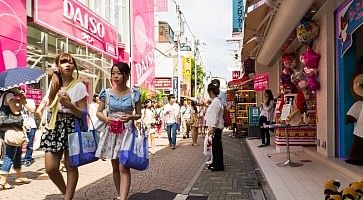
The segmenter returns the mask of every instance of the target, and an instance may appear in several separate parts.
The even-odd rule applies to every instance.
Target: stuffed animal
[[[329,179],[324,182],[324,190],[325,200],[331,199],[329,198],[333,195],[340,195],[340,192],[338,190],[341,184],[340,184],[339,180],[335,180]]]
[[[351,81],[350,88],[352,95],[356,101],[351,107],[346,115],[346,119],[347,123],[354,123],[353,139],[353,143],[349,153],[348,159],[345,161],[350,164],[363,166],[363,155],[361,149],[363,145],[363,135],[360,133],[363,133],[363,57],[360,57],[358,64],[358,70],[353,76]]]
[[[290,69],[295,69],[296,67],[295,54],[293,53],[288,53],[290,54],[285,54],[281,57],[281,61],[282,61],[284,67]]]
[[[342,192],[342,200],[358,200],[358,195],[356,191],[351,187],[346,187]]]
[[[354,182],[350,184],[349,187],[353,188],[357,193],[358,197],[359,200],[361,200],[363,196],[363,183],[359,182]]]

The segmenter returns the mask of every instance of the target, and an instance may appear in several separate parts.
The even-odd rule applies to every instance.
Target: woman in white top
[[[221,142],[222,132],[224,127],[223,112],[223,106],[221,101],[218,97],[219,91],[219,86],[215,83],[210,83],[207,90],[211,99],[211,103],[208,108],[206,112],[206,125],[208,128],[209,132],[212,136],[212,151],[213,159],[212,164],[207,167],[213,171],[224,171],[223,155],[222,140]]]
[[[274,98],[271,90],[270,89],[266,89],[264,94],[265,98],[265,100],[261,105],[261,111],[259,121],[260,130],[261,134],[262,144],[257,147],[261,147],[268,146],[270,145],[270,136],[269,127],[266,127],[266,125],[271,125],[269,124],[273,121],[274,113]]]
[[[77,167],[71,167],[69,162],[68,143],[68,134],[72,133],[75,129],[75,120],[79,118],[81,129],[84,129],[85,122],[81,120],[84,110],[87,111],[87,88],[78,78],[78,71],[75,59],[69,53],[62,53],[56,57],[55,62],[57,67],[57,71],[53,73],[51,83],[48,99],[48,108],[51,113],[51,118],[48,124],[47,131],[42,135],[40,149],[45,151],[45,168],[48,175],[52,181],[58,188],[64,196],[64,200],[73,199],[79,175]],[[64,162],[67,173],[67,185],[65,182],[62,175],[59,170],[61,159],[64,154]],[[76,69],[77,73],[77,78],[73,77],[73,73]]]
[[[149,137],[148,136],[149,140],[151,149],[150,148],[150,153],[154,154],[153,149],[154,151],[155,143],[155,110],[152,106],[152,103],[150,99],[148,99],[144,101],[145,107],[141,112],[142,116],[141,117],[142,121],[146,127],[146,130]]]

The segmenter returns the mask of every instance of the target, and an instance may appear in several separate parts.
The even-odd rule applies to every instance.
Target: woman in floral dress
[[[119,163],[118,155],[123,141],[124,136],[127,132],[132,130],[133,122],[141,118],[141,111],[140,94],[139,90],[135,88],[131,89],[126,86],[130,76],[130,67],[125,63],[115,63],[111,69],[112,88],[102,90],[99,96],[100,100],[97,115],[98,118],[108,123],[103,135],[101,136],[97,151],[96,156],[102,159],[110,159],[112,164],[114,184],[120,196],[116,199],[126,200],[130,189],[131,179],[130,168],[123,166]],[[106,116],[103,112],[106,107],[108,112]]]

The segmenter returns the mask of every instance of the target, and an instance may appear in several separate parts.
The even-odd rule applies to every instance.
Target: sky
[[[223,77],[230,81],[233,72],[227,70],[231,64],[232,55],[230,50],[238,49],[236,45],[226,43],[226,39],[232,37],[232,0],[180,0],[181,5],[181,9],[192,32],[197,38],[206,43],[207,67],[211,72],[212,76],[216,76]],[[157,13],[158,17],[168,22],[173,28],[175,31],[177,18],[176,17],[175,5],[172,0],[168,0],[169,8],[168,12],[161,13]],[[185,30],[188,38],[192,38],[187,27],[185,25]]]

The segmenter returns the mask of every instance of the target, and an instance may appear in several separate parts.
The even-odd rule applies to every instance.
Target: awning
[[[269,14],[269,7],[265,4],[264,4],[259,7],[248,13],[246,19],[245,18],[245,23],[242,52],[242,59],[246,59],[254,50],[258,44],[258,43],[255,42],[254,37],[257,36],[261,36],[259,32],[261,32],[262,28],[262,26],[266,23],[267,19],[267,17]]]
[[[239,79],[236,79],[229,82],[228,83],[229,86],[241,86],[253,80],[254,79],[250,79],[250,77],[246,76],[243,77]]]

